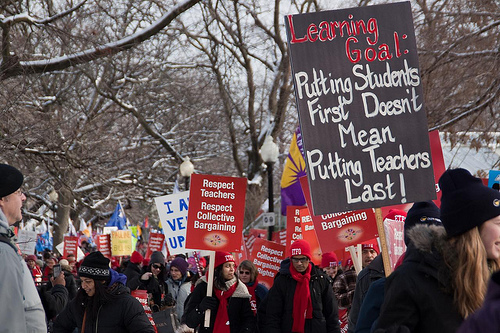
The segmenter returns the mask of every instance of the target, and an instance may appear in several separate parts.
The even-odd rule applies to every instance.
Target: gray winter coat
[[[0,233],[3,239],[11,243],[0,242],[0,299],[3,305],[0,315],[1,331],[17,333],[24,332],[47,332],[47,328],[45,318],[45,313],[31,274],[25,262],[19,254],[15,251],[16,246],[13,240],[14,234],[10,229],[6,217],[0,209]]]

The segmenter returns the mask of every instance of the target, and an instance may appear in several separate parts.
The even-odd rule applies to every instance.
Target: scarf
[[[229,319],[227,310],[228,300],[232,295],[236,289],[237,285],[237,279],[233,279],[226,282],[226,286],[229,288],[225,291],[217,288],[214,288],[215,295],[219,301],[219,304],[216,315],[213,332],[222,333],[230,333]]]
[[[303,333],[305,325],[305,319],[312,319],[312,305],[309,285],[311,269],[311,263],[308,267],[304,274],[300,273],[294,267],[292,263],[290,266],[290,272],[292,277],[297,283],[294,295],[293,308],[293,323],[292,332],[298,332]]]
[[[258,284],[257,278],[253,283],[250,283],[246,285],[249,293],[250,293],[251,297],[250,300],[251,308],[255,316],[257,313],[257,300],[255,291]]]

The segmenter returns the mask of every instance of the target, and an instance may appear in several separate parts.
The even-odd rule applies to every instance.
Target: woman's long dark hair
[[[113,300],[114,295],[109,292],[107,283],[103,283],[99,280],[94,280],[95,290],[94,296],[90,297],[83,288],[79,289],[76,296],[76,300],[77,304],[82,305],[78,308],[81,312],[82,316],[85,311],[87,311],[87,317],[90,318],[94,322],[96,321],[99,309],[102,305],[109,302]]]
[[[222,270],[223,266],[224,265],[218,265],[214,270],[214,287],[220,290],[227,290],[226,281],[228,281],[224,278]]]

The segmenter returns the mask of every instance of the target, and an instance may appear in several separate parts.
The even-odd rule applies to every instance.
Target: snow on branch
[[[81,187],[74,190],[72,192],[79,193],[91,191],[100,187],[104,186],[105,184],[112,183],[130,184],[133,183],[133,180],[129,179],[133,176],[129,174],[125,174],[118,177],[114,177],[107,180],[101,183],[96,183],[84,186]]]
[[[60,13],[44,19],[39,19],[32,16],[26,13],[22,13],[15,15],[2,19],[0,24],[3,26],[16,24],[17,23],[25,23],[37,25],[45,25],[50,23],[56,20],[68,15],[77,10],[85,4],[88,0],[84,0],[73,7],[66,10]]]
[[[130,49],[154,36],[169,24],[182,13],[190,8],[201,0],[185,0],[174,7],[167,13],[150,26],[141,30],[134,34],[123,38],[117,41],[105,44],[100,46],[76,53],[46,60],[28,61],[19,61],[15,64],[10,64],[1,68],[0,75],[0,81],[10,77],[20,75],[50,72],[67,68],[73,66],[116,54],[122,51]]]

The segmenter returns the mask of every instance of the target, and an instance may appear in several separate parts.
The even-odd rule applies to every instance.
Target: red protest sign
[[[243,178],[228,177],[197,174],[191,176],[190,198],[186,234],[186,247],[205,250],[233,252],[239,252],[241,247],[246,193],[247,179]]]
[[[241,252],[236,254],[235,258],[238,265],[243,261],[248,259],[248,249],[246,245],[245,237],[242,238],[241,248]]]
[[[304,208],[304,206],[287,206],[287,214],[286,216],[287,220],[286,231],[287,229],[286,238],[286,244],[287,250],[294,241],[298,239],[302,239],[301,211],[301,208]]]
[[[395,216],[399,219],[388,219],[388,218],[383,221],[384,225],[384,231],[386,236],[391,267],[394,270],[396,264],[399,258],[406,250],[406,246],[404,242],[404,217],[400,215]]]
[[[311,259],[315,265],[321,265],[322,253],[321,248],[318,240],[313,221],[308,208],[305,207],[300,210],[304,210],[301,214],[302,233],[303,239],[307,241],[311,248],[312,257]]]
[[[286,246],[286,241],[287,233],[286,228],[285,230],[277,231],[273,232],[272,240],[275,242],[284,246]]]
[[[78,243],[79,237],[77,236],[65,236],[64,239],[64,245],[63,256],[66,257],[70,254],[74,254],[76,258],[77,254]]]
[[[376,222],[376,218],[373,209],[360,210],[337,213],[326,214],[317,216],[311,215],[315,227],[317,237],[320,245],[323,252],[328,252],[342,249],[348,246],[355,245],[367,240],[378,237],[378,232]],[[306,201],[310,208],[311,201],[306,177],[301,177],[300,180]]]
[[[134,297],[140,302],[144,309],[144,311],[148,318],[151,324],[154,328],[156,333],[157,331],[156,325],[152,316],[152,311],[149,306],[147,290],[133,290],[129,293]]]
[[[441,176],[446,170],[442,148],[438,129],[433,131],[429,132],[429,137],[431,152],[433,168],[437,197],[434,202],[438,207],[440,206],[441,192],[439,188],[438,181]]]
[[[110,234],[107,234],[103,235],[98,235],[96,240],[98,241],[96,243],[97,247],[98,251],[99,251],[106,257],[111,258],[111,243]]]
[[[148,247],[145,258],[150,258],[151,254],[156,251],[161,251],[163,247],[165,240],[165,235],[160,233],[150,233],[148,245]]]
[[[286,235],[286,248],[287,254],[291,244],[298,239],[304,239],[309,243],[313,257],[312,260],[315,264],[321,264],[321,249],[315,232],[313,223],[307,207],[303,206],[287,206],[287,230],[289,231]]]
[[[250,259],[257,269],[259,273],[259,282],[266,286],[268,289],[272,287],[275,276],[279,271],[281,261],[286,257],[285,250],[285,246],[259,237],[254,243],[253,251],[250,256]]]
[[[253,229],[250,229],[247,237],[246,238],[245,244],[248,251],[250,253],[252,252],[253,244],[257,238],[262,238],[266,239],[267,235],[267,230],[263,229],[257,229],[251,228]]]

